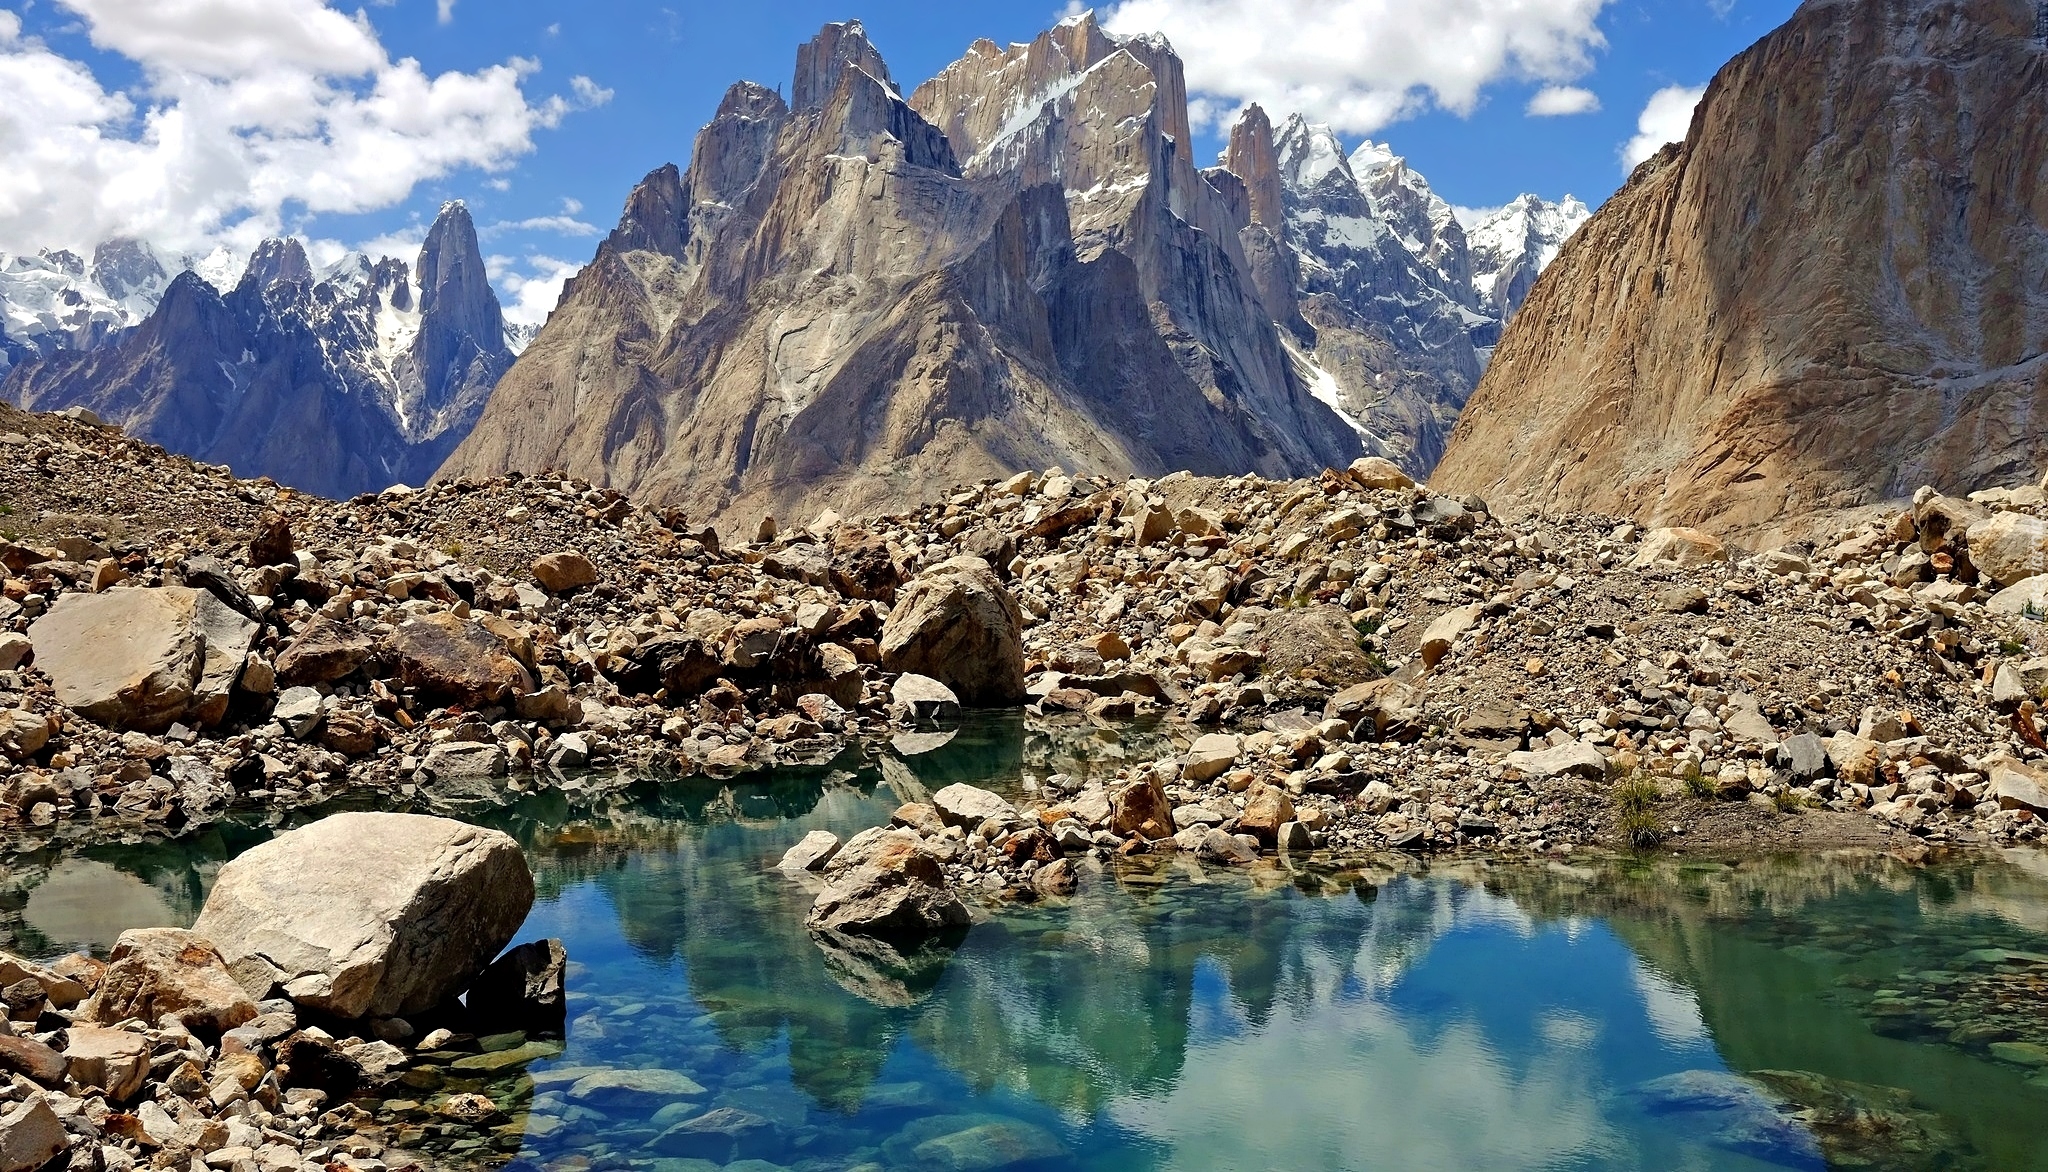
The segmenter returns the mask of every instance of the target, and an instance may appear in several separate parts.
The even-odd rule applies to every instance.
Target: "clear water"
[[[853,832],[883,820],[903,796],[965,778],[1012,789],[1024,774],[1118,751],[1108,740],[1059,745],[999,723],[975,728],[938,752],[781,773],[759,784],[684,783],[576,801],[559,795],[469,815],[512,832],[528,847],[543,893],[520,939],[561,936],[572,958],[570,1026],[561,1052],[495,1075],[426,1070],[383,1094],[410,1144],[479,1165],[686,1172],[792,1169],[1595,1169],[2048,1168],[2041,1132],[2048,1065],[2048,870],[2036,855],[1982,858],[1917,870],[1885,857],[1760,859],[1731,864],[1662,860],[1510,866],[1396,864],[1203,871],[1181,860],[1109,873],[1071,902],[1013,909],[974,928],[955,951],[905,957],[823,950],[801,926],[810,893],[768,866],[809,829]],[[0,932],[33,953],[106,946],[122,926],[190,921],[219,863],[269,832],[233,826],[167,845],[95,849],[16,860],[0,888]],[[583,1093],[576,1086],[594,1067],[679,1071],[702,1090]],[[488,1093],[508,1114],[470,1130],[433,1112],[451,1091]]]

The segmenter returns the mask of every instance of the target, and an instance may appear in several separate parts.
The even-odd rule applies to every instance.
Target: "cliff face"
[[[297,240],[268,240],[254,253],[238,285],[224,294],[192,271],[177,275],[142,321],[91,350],[58,349],[17,366],[0,385],[0,396],[21,407],[48,411],[81,404],[135,436],[205,461],[333,497],[380,490],[394,483],[423,484],[474,422],[494,384],[512,362],[498,302],[488,283],[471,218],[461,204],[450,204],[437,219],[413,271],[402,262],[353,256],[317,273]],[[109,289],[123,286],[110,259],[100,280]],[[136,262],[134,282],[152,280],[148,267]]]
[[[1650,159],[1565,248],[1507,330],[1433,480],[1438,488],[1477,492],[1502,509],[1600,510],[1649,520],[1738,528],[1768,525],[1907,494],[1924,482],[1958,492],[2036,474],[2048,447],[2048,122],[2043,108],[2046,19],[2030,0],[1809,0],[1789,22],[1723,68],[1710,87],[1685,141]]]
[[[657,169],[632,193],[620,224],[507,377],[444,476],[553,466],[721,521],[907,506],[966,480],[1052,465],[1093,473],[1308,473],[1358,454],[1357,434],[1308,391],[1262,302],[1240,243],[1232,195],[1197,172],[1184,153],[1189,136],[1180,64],[1161,41],[1111,38],[1084,16],[1006,51],[984,41],[905,101],[858,24],[830,26],[800,52],[792,106],[758,85],[736,85],[697,140],[688,171]]]

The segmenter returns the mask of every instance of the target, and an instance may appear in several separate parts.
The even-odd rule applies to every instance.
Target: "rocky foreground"
[[[592,771],[722,775],[830,759],[852,744],[903,757],[943,744],[963,707],[1009,709],[1172,750],[1086,777],[1025,777],[1018,800],[962,784],[924,796],[850,842],[813,835],[782,864],[818,892],[811,925],[841,942],[922,940],[1007,899],[1058,898],[1131,853],[1187,852],[1224,865],[1305,854],[1875,845],[1901,852],[2035,840],[2048,808],[2048,751],[2038,721],[2048,662],[2033,652],[2048,595],[2048,524],[2039,487],[1920,497],[1816,547],[1737,551],[1704,534],[1576,516],[1502,524],[1476,499],[1438,496],[1376,459],[1305,481],[1191,478],[1099,483],[1053,471],[967,487],[913,514],[853,521],[829,515],[733,541],[600,488],[550,475],[454,482],[330,503],[173,456],[85,420],[0,411],[0,752],[6,770],[0,825],[10,849],[178,832],[244,807],[280,809],[354,795],[475,797],[581,783]],[[506,941],[491,927],[425,1000],[379,999],[319,955],[246,948],[235,918],[208,905],[192,940],[123,945],[217,964],[255,1012],[230,1026],[109,1002],[103,962],[15,963],[0,1064],[18,1072],[0,1134],[90,1141],[104,1165],[246,1148],[253,1168],[375,1158],[327,1140],[349,1126],[332,1101],[403,1042]],[[150,1059],[133,1087],[96,1073],[92,1028],[134,1035]],[[301,936],[327,905],[265,903]],[[417,1044],[456,1063],[471,1029]],[[235,1075],[241,1099],[219,1080],[239,1045],[261,1061]],[[547,984],[544,956],[512,982]]]

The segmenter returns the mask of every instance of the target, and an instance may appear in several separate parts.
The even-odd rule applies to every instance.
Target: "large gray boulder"
[[[332,816],[258,846],[224,866],[192,931],[214,943],[243,987],[259,998],[278,986],[299,1005],[347,1019],[415,1014],[437,1006],[463,991],[520,928],[535,898],[532,876],[517,844],[506,834],[443,818],[391,813],[349,813]]]
[[[1025,698],[1021,611],[987,561],[962,555],[929,568],[904,590],[883,629],[881,643],[882,665],[891,672],[922,674],[951,687],[965,705],[990,707],[1022,704]]]
[[[225,716],[229,695],[244,666],[256,625],[206,592],[183,587],[121,588],[96,593],[64,594],[29,630],[36,666],[51,678],[59,703],[108,727],[159,733],[180,719],[208,726]]]

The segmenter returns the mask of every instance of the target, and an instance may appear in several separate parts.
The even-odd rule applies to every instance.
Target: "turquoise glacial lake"
[[[1009,908],[975,925],[956,946],[915,953],[821,945],[802,926],[812,892],[771,865],[813,828],[847,835],[883,821],[900,802],[961,779],[1010,792],[1054,769],[1081,771],[1121,751],[1112,739],[1064,741],[1000,721],[971,727],[944,748],[906,757],[884,748],[740,781],[652,782],[456,811],[512,833],[527,849],[542,893],[519,939],[561,937],[571,959],[567,1039],[523,1064],[481,1074],[431,1062],[365,1098],[407,1146],[471,1167],[668,1172],[808,1170],[1483,1170],[2048,1169],[2048,857],[2021,852],[1912,865],[1880,854],[1711,861],[1660,856],[1492,863],[1387,857],[1216,870],[1169,858],[1090,868],[1075,899]],[[274,831],[233,823],[172,842],[48,851],[11,860],[0,886],[0,938],[35,956],[107,947],[124,926],[190,923],[219,864]],[[480,1126],[453,1122],[436,1105],[469,1090],[488,1095],[502,1110]]]

